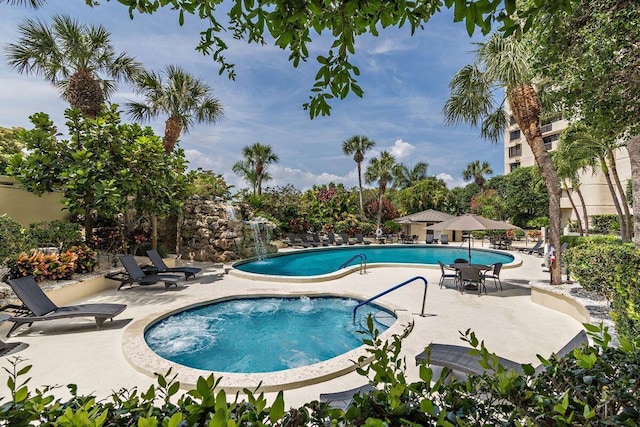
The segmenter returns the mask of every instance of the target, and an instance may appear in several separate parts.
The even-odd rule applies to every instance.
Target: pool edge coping
[[[122,351],[126,360],[134,369],[152,378],[157,374],[166,374],[170,369],[183,389],[194,388],[199,377],[207,377],[213,373],[215,379],[220,379],[218,386],[229,393],[241,392],[246,389],[258,392],[271,392],[293,389],[323,382],[345,375],[371,362],[373,358],[363,345],[326,361],[297,368],[265,373],[234,373],[209,371],[186,367],[162,358],[150,349],[144,338],[144,333],[150,324],[179,311],[211,303],[240,298],[281,297],[294,298],[299,296],[352,298],[364,301],[366,297],[357,294],[313,291],[296,293],[271,291],[273,292],[237,294],[173,307],[166,310],[148,315],[128,325],[123,332],[122,341]],[[397,315],[397,321],[379,336],[382,341],[392,340],[394,336],[402,336],[410,333],[414,325],[413,315],[407,310],[389,303],[379,302],[375,303]],[[365,357],[361,363],[357,362],[360,357]]]
[[[251,280],[257,280],[267,282],[292,283],[314,283],[328,281],[338,279],[361,270],[361,265],[356,265],[350,266],[327,274],[310,276],[293,276],[271,275],[246,272],[235,268],[234,265],[244,262],[250,261],[252,258],[244,260],[238,261],[225,267],[225,273],[240,278]],[[366,274],[366,269],[373,268],[423,268],[433,270],[441,268],[436,264],[408,263],[368,263],[364,271]],[[476,250],[494,252],[511,256],[514,258],[512,262],[503,264],[502,269],[510,269],[520,267],[523,263],[523,259],[519,254],[495,249],[473,248]],[[337,248],[310,248],[298,250],[301,252],[311,252]],[[292,252],[271,254],[277,256],[286,256]],[[419,245],[403,245],[410,247],[421,246]],[[424,247],[432,247],[428,245],[421,245]]]

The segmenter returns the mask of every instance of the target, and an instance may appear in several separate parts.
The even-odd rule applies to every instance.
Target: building
[[[580,173],[581,191],[585,201],[586,209],[589,215],[612,214],[617,214],[605,177],[601,172],[595,174],[590,170]],[[527,167],[536,165],[533,154],[525,138],[518,127],[508,107],[507,111],[509,115],[509,125],[505,133],[504,142],[504,173],[509,174],[519,167]],[[541,122],[541,129],[544,142],[548,151],[554,151],[557,147],[561,131],[569,125],[568,121],[559,116],[558,118],[548,120]],[[626,183],[631,177],[630,161],[626,149],[619,149],[616,153],[616,164],[622,185],[626,190]],[[572,208],[569,198],[570,191],[563,189],[561,200],[561,227],[568,233],[568,225],[570,220],[575,221],[577,218]],[[582,212],[582,205],[578,197],[574,193],[573,200],[579,212]]]

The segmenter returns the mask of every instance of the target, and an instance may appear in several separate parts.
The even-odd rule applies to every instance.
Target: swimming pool
[[[341,355],[362,345],[363,335],[357,332],[363,330],[367,315],[372,314],[376,320],[376,326],[382,333],[397,320],[394,314],[374,304],[363,305],[357,312],[357,319],[353,322],[352,311],[360,301],[351,298],[333,297],[305,297],[292,298],[244,298],[218,302],[178,312],[151,325],[145,332],[145,339],[150,348],[164,358],[176,363],[193,368],[221,372],[248,373],[271,372],[311,365]]]
[[[232,267],[243,272],[272,276],[317,276],[329,274],[338,271],[341,265],[354,256],[361,254],[366,256],[367,264],[409,264],[436,265],[440,261],[446,264],[451,264],[457,258],[468,258],[468,247],[419,245],[377,245],[375,246],[356,246],[341,248],[328,248],[303,250],[270,256],[261,260],[251,260],[238,262]],[[471,249],[472,263],[489,265],[499,262],[506,264],[513,263],[515,259],[513,255],[503,252],[480,249]],[[357,259],[349,265],[358,265]]]

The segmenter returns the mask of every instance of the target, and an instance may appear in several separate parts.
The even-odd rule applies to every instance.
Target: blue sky
[[[38,17],[47,21],[55,14],[67,14],[86,24],[101,24],[111,31],[114,48],[134,56],[148,68],[158,71],[167,64],[176,64],[209,83],[224,107],[225,117],[216,125],[197,125],[179,140],[192,168],[202,167],[223,174],[228,183],[240,188],[246,186],[231,170],[232,164],[241,159],[242,147],[258,142],[270,145],[281,160],[270,168],[273,179],[266,186],[293,184],[302,191],[317,183],[340,182],[349,187],[357,185],[357,175],[354,161],[342,153],[341,146],[343,141],[356,134],[365,135],[377,142],[368,159],[384,150],[392,152],[398,161],[410,166],[422,160],[430,165],[428,173],[444,179],[450,187],[463,185],[462,172],[470,161],[488,161],[496,174],[503,174],[503,147],[480,139],[478,130],[465,125],[445,126],[442,115],[442,108],[449,94],[448,83],[455,72],[472,60],[473,41],[481,40],[480,34],[469,39],[463,23],[454,24],[448,10],[437,15],[412,37],[408,28],[381,30],[379,37],[366,36],[358,38],[352,62],[360,67],[361,75],[358,81],[365,93],[363,99],[352,95],[343,100],[333,101],[331,116],[311,119],[302,106],[308,99],[318,66],[314,57],[327,52],[331,41],[325,37],[316,37],[310,45],[310,61],[295,69],[288,60],[288,53],[272,45],[252,45],[226,37],[230,48],[225,55],[228,61],[236,65],[236,81],[218,75],[218,65],[195,50],[204,23],[191,17],[182,28],[178,24],[176,14],[169,10],[129,20],[127,8],[114,1],[90,9],[82,0],[63,1],[50,0],[44,9],[36,11],[0,3],[0,44],[3,50],[0,65],[0,127],[30,126],[28,116],[39,111],[48,112],[60,130],[64,131],[63,111],[67,107],[54,88],[40,77],[21,75],[8,66],[4,52],[6,45],[17,40],[17,24],[29,17]],[[129,86],[121,85],[111,101],[120,104],[137,98]],[[165,117],[148,124],[162,137]]]

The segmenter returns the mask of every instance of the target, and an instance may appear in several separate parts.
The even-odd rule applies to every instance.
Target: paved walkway
[[[96,331],[92,320],[79,318],[37,323],[30,328],[20,329],[8,342],[22,341],[28,344],[28,348],[16,354],[32,365],[30,386],[77,384],[80,394],[94,393],[99,397],[105,397],[122,387],[146,390],[155,380],[132,367],[123,354],[122,340],[125,329],[136,320],[177,307],[228,296],[288,291],[297,295],[319,290],[331,293],[371,296],[418,274],[429,280],[425,317],[419,316],[424,287],[419,283],[402,288],[382,298],[381,302],[405,309],[414,314],[415,328],[402,345],[407,360],[409,379],[416,380],[418,375],[412,359],[431,342],[462,344],[459,331],[473,330],[492,352],[522,363],[537,363],[536,354],[548,355],[563,346],[582,326],[573,318],[530,302],[529,284],[533,281],[548,281],[548,273],[541,268],[541,258],[522,254],[523,264],[520,268],[502,270],[504,292],[496,291],[491,280],[487,284],[488,294],[478,298],[476,293],[459,294],[451,285],[445,289],[438,288],[440,268],[372,268],[365,274],[354,273],[333,281],[317,283],[281,283],[256,281],[225,275],[221,265],[200,264],[206,269],[196,280],[185,282],[177,289],[165,290],[163,285],[141,287],[120,291],[108,291],[95,295],[85,302],[110,302],[127,304],[128,308],[112,323],[106,323],[103,329]],[[352,373],[326,382],[286,391],[285,400],[287,407],[297,406],[318,398],[320,393],[339,391],[362,385],[366,380]],[[6,380],[0,380],[0,396],[7,396]],[[10,325],[0,325],[0,333],[4,336]],[[0,367],[9,366],[6,359],[0,359]],[[64,386],[56,392],[63,395],[67,390]]]

